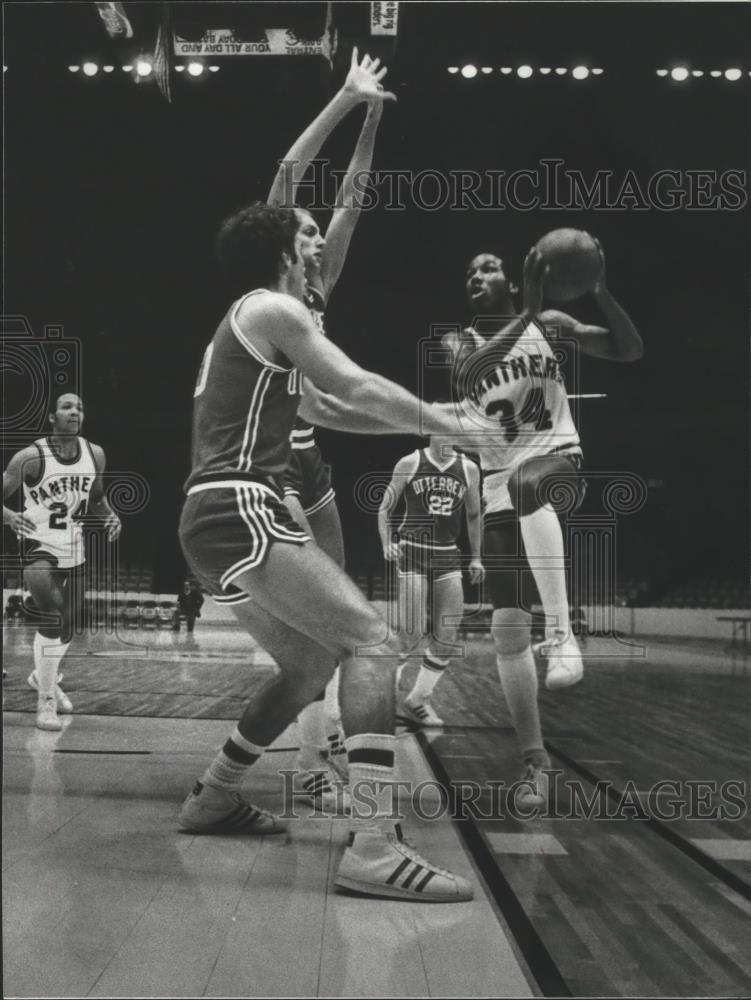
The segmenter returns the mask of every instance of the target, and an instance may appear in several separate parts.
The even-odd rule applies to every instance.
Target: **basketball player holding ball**
[[[465,275],[465,289],[474,324],[460,335],[448,335],[444,342],[454,355],[453,388],[465,417],[463,428],[477,427],[477,433],[456,443],[478,452],[484,476],[483,556],[486,568],[486,581],[493,607],[492,632],[500,680],[515,726],[523,763],[527,805],[541,805],[547,800],[547,773],[550,763],[543,745],[537,696],[538,682],[530,641],[531,601],[522,591],[519,559],[532,571],[546,617],[546,639],[541,651],[548,659],[546,686],[556,690],[579,682],[583,672],[581,656],[571,628],[564,564],[563,534],[549,488],[564,481],[580,503],[584,488],[578,477],[582,456],[578,433],[572,419],[563,378],[552,345],[557,337],[573,342],[584,354],[610,361],[634,361],[643,355],[642,341],[632,321],[606,288],[604,255],[599,244],[587,234],[564,230],[549,234],[528,254],[524,266],[524,307],[518,316],[513,304],[518,289],[507,274],[503,258],[491,253],[478,253],[470,262]],[[543,296],[549,287],[560,300],[569,300],[589,291],[601,309],[607,325],[587,325],[558,309],[542,309]],[[503,568],[505,560],[513,561],[513,567]],[[509,323],[500,317],[517,316]]]
[[[24,561],[24,585],[30,592],[37,610],[48,619],[39,628],[33,640],[34,668],[28,678],[29,685],[38,692],[36,728],[58,732],[63,728],[57,712],[71,713],[73,706],[60,685],[59,666],[70,644],[83,600],[83,566],[85,558],[81,521],[84,516],[94,515],[102,519],[110,542],[119,536],[122,524],[105,497],[102,482],[105,460],[104,450],[79,435],[83,419],[83,403],[76,394],[64,393],[58,397],[50,415],[51,433],[13,455],[3,478],[3,501],[22,489],[24,504],[22,513],[3,506],[3,520],[20,539]]]

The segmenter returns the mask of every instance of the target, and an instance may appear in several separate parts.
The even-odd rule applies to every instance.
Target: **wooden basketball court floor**
[[[3,996],[227,996],[458,996],[747,996],[751,991],[751,844],[748,832],[750,661],[714,643],[645,641],[630,648],[605,639],[588,640],[584,683],[569,691],[541,694],[544,730],[557,776],[552,808],[543,816],[520,818],[498,784],[518,778],[514,739],[487,636],[473,636],[437,690],[434,704],[447,723],[442,730],[402,733],[398,756],[404,776],[423,787],[420,816],[404,802],[410,831],[426,854],[472,879],[477,894],[473,903],[430,905],[364,899],[333,891],[333,875],[347,835],[347,821],[312,816],[308,808],[280,838],[202,837],[178,832],[175,819],[180,802],[229,732],[252,688],[275,668],[268,657],[235,628],[200,628],[194,635],[138,631],[77,637],[65,661],[65,686],[76,707],[61,733],[43,733],[34,728],[35,694],[27,687],[32,631],[8,626],[4,637]],[[294,768],[296,737],[293,725],[254,769],[251,783],[259,803],[280,810],[284,797],[279,769]],[[461,794],[477,785],[479,794],[461,813]],[[417,661],[407,667],[404,683],[411,681]]]

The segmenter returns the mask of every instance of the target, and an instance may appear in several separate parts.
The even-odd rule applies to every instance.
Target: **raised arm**
[[[121,522],[118,516],[112,509],[105,495],[103,481],[103,475],[106,465],[105,451],[98,445],[90,443],[96,467],[96,476],[89,498],[88,512],[103,519],[108,538],[111,542],[120,536],[122,528]]]
[[[383,99],[375,99],[370,102],[357,144],[337,197],[337,203],[325,235],[326,240],[321,267],[321,279],[324,298],[328,299],[341,273],[355,228],[359,217],[372,163],[376,135],[383,108]]]
[[[16,453],[11,459],[3,475],[3,524],[11,528],[19,538],[28,536],[35,532],[35,524],[21,512],[15,511],[5,505],[5,500],[16,493],[21,487],[25,479],[31,482],[37,481],[41,473],[41,459],[38,451],[35,447],[30,446]]]
[[[281,293],[269,293],[263,296],[247,298],[238,310],[237,321],[247,338],[259,337],[285,356],[320,389],[337,397],[346,405],[374,419],[379,426],[383,421],[383,414],[387,412],[396,432],[419,435],[456,433],[457,424],[452,414],[439,405],[425,403],[400,386],[379,375],[364,370],[319,332],[305,307],[291,296]]]
[[[379,60],[372,61],[367,54],[359,64],[356,46],[352,53],[350,70],[343,86],[293,144],[280,164],[267,200],[269,205],[280,205],[292,208],[296,203],[296,192],[310,164],[317,156],[325,141],[339,123],[357,104],[366,101],[381,100],[386,96],[379,82],[385,73],[385,68],[377,72]]]
[[[385,559],[389,561],[393,561],[399,558],[399,545],[392,538],[390,526],[390,519],[403,493],[407,481],[416,469],[415,453],[400,458],[393,471],[391,479],[383,494],[378,511],[378,528]]]
[[[637,360],[643,356],[643,342],[632,320],[607,289],[605,257],[600,244],[596,240],[600,253],[602,266],[599,280],[592,293],[606,320],[606,326],[584,324],[565,312],[553,309],[542,311],[538,319],[546,326],[554,326],[575,339],[584,354],[611,361],[628,362]]]

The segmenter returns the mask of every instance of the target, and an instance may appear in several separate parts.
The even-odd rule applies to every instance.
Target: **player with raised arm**
[[[13,530],[21,541],[24,586],[30,591],[37,611],[50,620],[39,627],[33,641],[34,668],[28,678],[28,684],[38,692],[36,724],[41,730],[58,731],[63,728],[57,712],[70,713],[73,707],[60,685],[59,666],[70,644],[77,619],[83,604],[83,566],[85,559],[82,519],[93,515],[103,521],[110,541],[117,538],[121,530],[120,520],[110,507],[104,493],[102,477],[106,465],[103,448],[79,436],[84,414],[81,398],[71,392],[59,395],[49,417],[51,432],[15,454],[11,459],[3,477],[3,522]],[[23,498],[23,511],[14,511],[5,505],[6,500],[20,490]]]
[[[268,204],[295,208],[311,251],[304,258],[307,289],[305,302],[320,330],[325,334],[324,311],[342,270],[361,208],[357,192],[362,191],[371,167],[376,135],[385,100],[394,99],[380,84],[388,70],[365,54],[360,62],[355,47],[346,79],[341,89],[291,146],[280,166],[268,195]],[[311,533],[317,544],[343,568],[344,560],[342,529],[329,468],[314,437],[314,426],[299,415],[291,434],[291,457],[283,479],[284,498],[296,521]],[[321,765],[323,754],[341,777],[346,776],[346,756],[339,732],[338,671],[314,702],[301,711],[298,723],[300,750],[297,763],[299,784],[324,808],[335,808],[347,799],[336,793]],[[363,102],[368,108],[351,161],[337,196],[337,202],[324,236],[310,213],[296,206],[298,187],[330,134],[346,115]]]
[[[431,694],[457,651],[456,640],[464,606],[461,557],[457,542],[465,514],[471,558],[469,572],[472,584],[478,584],[485,578],[481,555],[481,534],[480,472],[476,464],[454,450],[451,439],[432,436],[427,448],[416,450],[398,461],[382,498],[378,515],[378,527],[385,558],[398,566],[398,622],[403,662],[424,634],[427,613],[432,623],[431,636],[414,684],[404,701],[404,715],[423,726],[442,726],[443,722],[431,704]],[[395,533],[390,522],[403,497],[404,511]]]
[[[394,823],[394,674],[396,650],[384,622],[341,568],[306,536],[282,502],[281,481],[289,461],[290,435],[300,404],[303,376],[335,401],[330,405],[315,392],[303,396],[302,413],[310,420],[345,430],[378,430],[383,411],[403,433],[448,433],[456,427],[454,417],[437,406],[424,404],[398,385],[359,367],[321,334],[304,303],[306,288],[304,252],[311,241],[294,210],[256,204],[225,221],[218,237],[218,252],[228,272],[249,290],[230,307],[206,350],[194,394],[192,462],[179,534],[189,566],[203,586],[227,605],[278,665],[280,673],[250,702],[232,734],[184,802],[179,819],[185,829],[208,833],[240,832],[270,834],[284,828],[279,819],[253,805],[244,789],[252,765],[326,684],[338,659],[342,669],[341,702],[353,799],[352,834],[336,875],[336,885],[372,895],[452,902],[473,897],[469,883],[419,856]]]
[[[520,587],[519,559],[525,559],[535,579],[546,617],[547,687],[554,689],[575,684],[582,676],[581,654],[571,631],[565,573],[563,537],[559,519],[549,500],[554,482],[565,483],[581,499],[581,443],[571,415],[563,377],[554,349],[556,336],[573,343],[585,354],[612,361],[633,361],[642,356],[642,341],[631,320],[606,288],[604,255],[599,279],[592,292],[608,326],[587,325],[559,310],[541,309],[547,264],[535,248],[524,261],[524,309],[517,317],[512,296],[518,291],[507,276],[503,259],[489,252],[474,256],[465,274],[465,292],[475,320],[461,337],[449,335],[445,341],[454,354],[453,386],[461,405],[464,429],[476,431],[458,442],[478,452],[483,470],[484,544],[488,587],[493,606],[492,631],[500,679],[515,724],[532,803],[541,804],[546,797],[548,758],[543,745],[537,699],[537,677],[530,642],[530,613]]]

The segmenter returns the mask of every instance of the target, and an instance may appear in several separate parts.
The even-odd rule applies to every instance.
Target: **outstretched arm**
[[[329,297],[340,275],[360,213],[372,163],[376,135],[383,108],[383,99],[375,99],[368,104],[368,110],[351,160],[337,197],[337,203],[326,233],[326,239],[321,268],[322,291],[325,299]]]
[[[348,433],[373,435],[380,434],[404,434],[402,426],[389,420],[389,413],[372,415],[352,407],[333,394],[323,392],[315,387],[309,380],[305,379],[302,399],[298,412],[302,418],[317,426],[332,430]]]
[[[343,86],[315,119],[296,140],[280,164],[267,200],[271,206],[295,207],[296,191],[310,164],[317,156],[325,141],[339,123],[357,104],[365,101],[380,100],[385,96],[379,82],[387,70],[376,72],[379,60],[371,61],[369,56],[364,56],[362,62],[358,64],[358,51],[355,46],[352,55],[350,70]]]
[[[425,403],[397,384],[375,373],[364,370],[319,332],[305,307],[289,295],[270,292],[263,296],[246,298],[241,305],[236,318],[242,335],[250,341],[258,339],[279,351],[320,389],[337,397],[348,406],[380,421],[386,411],[395,430],[407,434],[451,434],[455,432],[456,420],[445,409],[436,404]]]

